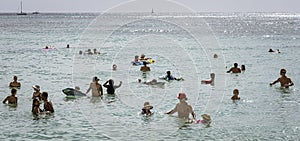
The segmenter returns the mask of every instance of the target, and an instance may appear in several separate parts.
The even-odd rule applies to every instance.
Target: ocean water
[[[103,14],[95,13],[55,13],[20,16],[0,14],[0,57],[1,61],[0,78],[0,94],[3,99],[10,94],[9,83],[16,74],[23,85],[17,93],[19,100],[17,107],[11,107],[4,104],[0,106],[1,131],[0,140],[298,140],[300,136],[299,94],[300,74],[299,68],[300,52],[300,13],[294,13],[135,13],[107,13]],[[105,94],[103,98],[83,97],[74,99],[66,98],[61,90],[68,87],[80,86],[82,91],[86,91],[94,76],[99,76],[101,85],[110,78],[114,79],[117,85],[121,80],[124,84],[116,90],[116,96],[111,96]],[[206,128],[200,124],[185,124],[177,118],[175,114],[171,116],[163,114],[174,108],[178,101],[176,97],[179,92],[186,92],[189,101],[200,120],[203,113],[211,114],[212,120],[211,127]],[[41,85],[41,91],[47,91],[50,99],[54,105],[55,113],[51,115],[42,115],[37,119],[31,115],[31,98],[34,84]],[[165,74],[166,70],[171,70],[174,76],[183,77],[185,81],[166,82],[164,86],[150,86],[138,83],[137,79],[149,81]],[[152,58],[157,62],[150,64],[151,71],[147,73],[141,73],[138,66],[132,66],[130,62],[140,53]],[[286,68],[287,76],[291,78],[295,85],[289,89],[281,89],[278,84],[270,88],[269,83],[277,79],[281,68]],[[154,115],[147,117],[139,115],[145,101],[149,101],[153,106]],[[239,75],[225,73],[235,62],[246,67],[246,71]],[[215,85],[204,85],[199,82],[204,79],[208,79],[211,72],[216,74]],[[100,51],[101,55],[79,55],[79,51],[95,48]],[[241,100],[237,102],[231,102],[232,91],[239,88]],[[279,49],[281,53],[268,53],[269,48]],[[117,64],[117,71],[112,71],[112,64]],[[44,46],[50,46],[56,49],[43,50]],[[218,54],[218,58],[213,58],[213,54]],[[70,44],[70,48],[66,48],[66,44]]]

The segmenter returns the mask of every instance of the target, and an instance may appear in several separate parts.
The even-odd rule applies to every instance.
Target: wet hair
[[[238,63],[234,63],[234,67],[237,67],[238,65]]]
[[[169,71],[165,72],[169,75],[172,73]]]
[[[286,73],[286,70],[285,69],[281,69],[280,72],[281,73]]]
[[[46,92],[42,92],[42,97],[46,99],[48,98],[48,93]]]
[[[17,90],[13,88],[12,90],[11,88],[11,93],[14,94],[18,91]]]
[[[236,93],[239,94],[239,90],[238,89],[234,89],[233,92],[234,95]]]
[[[114,85],[114,81],[111,79],[110,78],[109,83],[112,87]]]

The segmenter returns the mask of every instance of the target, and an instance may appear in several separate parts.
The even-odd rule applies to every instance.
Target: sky
[[[173,12],[194,11],[201,12],[300,12],[300,0],[23,0],[23,12],[31,12],[35,11],[42,12],[105,12],[113,11],[122,12],[149,12],[153,8],[157,12]],[[21,0],[0,0],[0,12],[16,12],[20,11],[20,6]]]

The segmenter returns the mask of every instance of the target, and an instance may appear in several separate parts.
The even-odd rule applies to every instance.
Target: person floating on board
[[[34,90],[32,97],[32,99],[34,99],[39,98],[37,99],[41,100],[41,96],[40,87],[39,85],[33,85],[32,87]]]
[[[214,84],[215,74],[213,73],[210,74],[211,79],[209,80],[202,80],[201,83],[204,84],[212,84],[213,85]]]
[[[103,94],[103,92],[102,85],[98,83],[99,79],[95,76],[94,78],[93,76],[93,81],[94,82],[90,83],[90,85],[86,93],[86,95],[88,94],[91,89],[92,91],[92,96],[95,97],[102,96]]]
[[[175,77],[171,75],[171,71],[167,71],[166,73],[167,75],[159,78],[162,79],[163,79],[167,81],[174,80],[181,81],[179,80],[184,80],[182,77],[178,78]]]
[[[175,108],[165,114],[172,114],[178,112],[178,117],[183,119],[190,123],[194,121],[196,121],[196,115],[194,111],[193,110],[192,106],[188,105],[187,101],[186,103],[187,98],[185,93],[179,93],[178,97],[177,98],[179,99],[179,103],[177,104]],[[189,114],[193,115],[192,116],[192,119],[189,118]]]
[[[239,68],[238,67],[238,63],[234,63],[234,67],[230,68],[231,69],[226,72],[229,73],[231,72],[234,73],[241,73],[241,69]]]
[[[150,80],[152,81],[147,82],[143,82],[143,84],[150,85],[155,85],[159,84],[163,85],[166,83],[162,82],[159,82],[155,79]],[[138,82],[141,83],[141,79],[138,79]]]
[[[21,83],[17,81],[18,79],[18,77],[17,76],[13,76],[13,80],[14,81],[10,82],[9,87],[15,87],[20,88],[21,87]]]
[[[120,87],[122,85],[122,81],[120,81],[119,85],[114,85],[114,81],[111,79],[110,79],[103,84],[103,85],[106,89],[107,87],[107,94],[115,94],[115,89]]]
[[[277,83],[278,82],[280,82],[281,86],[282,87],[289,88],[289,86],[293,86],[294,84],[291,79],[286,76],[285,73],[286,75],[286,70],[285,69],[281,69],[280,72],[281,77],[276,80],[272,83],[270,83],[270,87],[271,86]]]
[[[141,71],[145,72],[150,71],[150,67],[147,66],[147,62],[143,62],[143,66],[140,68],[140,72]]]
[[[141,114],[144,115],[148,116],[153,114],[151,111],[152,108],[153,110],[153,106],[151,106],[149,102],[145,102],[144,104],[144,108],[143,106]]]
[[[210,115],[206,114],[202,114],[201,117],[204,119],[202,120],[197,120],[196,124],[197,123],[201,123],[206,126],[209,127],[211,123],[211,119]]]
[[[47,113],[54,113],[54,110],[53,105],[51,101],[48,101],[48,93],[47,92],[43,92],[42,95],[42,99],[44,102],[44,110],[43,111]]]
[[[7,104],[5,103],[8,102],[8,104],[12,104],[16,105],[18,102],[18,98],[16,96],[17,90],[13,88],[11,90],[11,95],[6,97],[3,101],[3,104]]]
[[[234,89],[233,92],[233,97],[232,95],[231,100],[240,100],[240,97],[238,96],[239,94],[239,90],[238,89]]]

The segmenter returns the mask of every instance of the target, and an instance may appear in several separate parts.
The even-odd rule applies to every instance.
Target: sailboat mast
[[[22,12],[22,0],[21,2],[21,14]]]

